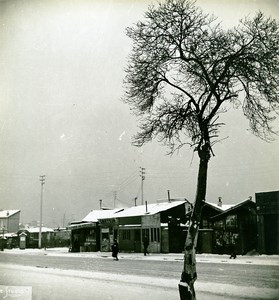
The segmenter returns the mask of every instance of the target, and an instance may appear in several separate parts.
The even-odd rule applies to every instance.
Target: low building
[[[272,191],[268,192],[259,192],[255,194],[256,198],[257,218],[258,218],[257,222],[258,226],[258,250],[260,254],[279,254],[279,191]]]
[[[100,218],[101,236],[100,235],[101,245],[101,249],[109,252],[111,243],[114,238],[118,239],[120,250],[130,252],[143,252],[143,240],[146,236],[149,242],[148,251],[154,253],[182,252],[183,250],[187,230],[186,225],[186,215],[192,208],[192,204],[186,199],[171,199],[168,201],[161,201],[157,203],[153,203],[126,208],[114,214],[112,218]]]
[[[2,251],[5,248],[11,248],[18,244],[17,236],[16,234],[19,229],[20,217],[20,210],[0,210],[0,247]]]
[[[103,250],[101,251],[107,250],[105,249],[101,248],[100,238],[101,234],[100,235],[101,228],[100,230],[99,220],[102,218],[109,219],[113,220],[114,214],[123,209],[103,209],[99,210],[92,210],[85,218],[80,221],[76,222],[72,222],[66,229],[71,230],[71,236],[70,241],[71,239],[70,252],[83,252],[98,251]],[[110,249],[110,245],[109,240],[107,244],[107,249]]]
[[[61,228],[59,227],[52,230],[54,230],[53,234],[53,238],[52,242],[53,242],[52,246],[55,247],[69,247],[70,245],[71,231],[65,228]]]
[[[26,235],[26,247],[29,248],[38,248],[39,246],[39,234],[40,228],[38,227],[29,227],[31,228],[22,229],[18,231],[18,235],[20,235],[23,231]],[[49,247],[53,247],[54,239],[54,231],[52,228],[42,227],[41,230],[41,247],[44,248]]]
[[[19,230],[20,216],[20,210],[0,210],[0,229],[2,234],[5,233],[15,233]]]
[[[240,204],[235,205],[221,213],[211,218],[212,226],[214,230],[213,247],[213,253],[224,254],[222,253],[230,254],[233,248],[237,254],[246,254],[247,252],[257,248],[257,230],[256,205],[250,197],[249,199],[239,203]]]
[[[77,222],[73,222],[67,227],[71,232],[71,252],[88,251],[111,251],[111,246],[114,239],[118,240],[120,250],[130,252],[143,252],[143,240],[146,235],[149,241],[149,251],[155,253],[166,252],[182,252],[184,247],[185,238],[187,229],[186,226],[186,214],[192,209],[192,205],[187,199],[171,199],[168,201],[161,201],[149,204],[136,206],[128,208],[93,210],[81,221]]]
[[[222,200],[219,196],[217,204],[209,202],[204,202],[202,207],[201,216],[201,220],[199,229],[198,240],[196,251],[198,253],[211,253],[213,252],[214,242],[214,232],[211,219],[215,216],[218,215],[228,209],[232,207],[232,205],[223,205]]]

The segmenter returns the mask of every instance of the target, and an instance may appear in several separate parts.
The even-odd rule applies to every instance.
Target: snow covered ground
[[[230,259],[228,255],[206,254],[196,254],[196,262],[207,263],[213,263],[246,264],[269,265],[279,265],[279,255],[247,255],[239,256],[235,259]],[[83,257],[93,257],[105,258],[111,256],[111,252],[86,252],[74,253],[68,252],[68,248],[58,248],[36,249],[26,249],[22,250],[17,248],[13,249],[5,249],[5,253],[15,254],[19,253],[29,255],[48,255],[52,256]],[[120,251],[119,258],[142,260],[140,259],[149,260],[162,260],[160,261],[169,260],[167,261],[177,260],[179,261],[184,259],[182,253],[178,253],[158,254],[151,253],[150,255],[145,256],[141,253],[121,253]]]
[[[179,299],[178,290],[178,280],[176,279],[146,276],[126,275],[114,273],[79,270],[66,270],[50,268],[42,268],[10,264],[0,263],[0,268],[2,272],[0,284],[33,286],[33,299],[88,299],[105,300],[109,299],[116,300],[170,300]],[[198,299],[215,300],[219,300],[224,299],[229,300],[236,299],[240,300],[249,299],[269,299],[275,300],[279,299],[279,295],[278,290],[270,288],[265,288],[254,286],[238,286],[230,284],[221,283],[205,282],[199,280],[195,283],[195,287]],[[235,260],[226,255],[197,254],[197,263],[245,264],[253,264],[262,265],[279,266],[279,255],[274,255],[270,256],[264,255],[238,256]],[[105,259],[112,256],[107,252],[96,252],[70,253],[67,248],[53,248],[49,249],[27,249],[23,250],[17,249],[5,249],[4,253],[15,254],[21,254],[34,256],[38,255],[76,257],[96,257]],[[151,260],[172,261],[183,260],[183,254],[151,254],[145,257],[140,253],[120,253],[119,258],[129,260]]]
[[[33,299],[55,299],[59,300],[64,299],[88,299],[105,300],[109,299],[116,300],[170,300],[179,299],[177,283],[177,279],[161,278],[157,278],[146,276],[141,276],[114,274],[102,272],[92,272],[76,270],[64,270],[48,268],[41,268],[13,265],[0,264],[0,267],[5,276],[4,281],[1,277],[2,284],[9,284],[9,286],[33,286]],[[250,287],[239,287],[227,284],[220,284],[196,281],[195,287],[198,299],[215,300],[219,300],[224,299],[229,300],[236,299],[240,300],[249,299],[268,299],[276,300],[278,295],[277,291],[273,289]]]

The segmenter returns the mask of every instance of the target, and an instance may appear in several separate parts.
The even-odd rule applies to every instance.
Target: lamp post
[[[41,185],[41,189],[40,206],[40,216],[39,233],[39,237],[38,246],[40,250],[41,248],[42,232],[42,213],[43,207],[42,209],[43,203],[43,186],[45,183],[45,175],[41,175],[40,177]]]

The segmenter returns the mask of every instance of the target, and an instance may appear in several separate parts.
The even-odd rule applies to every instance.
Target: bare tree
[[[144,20],[127,29],[127,35],[132,39],[133,47],[129,57],[125,80],[125,92],[124,102],[128,103],[139,119],[139,131],[134,138],[134,145],[140,146],[156,138],[170,147],[171,154],[184,145],[190,145],[199,156],[199,166],[195,202],[185,244],[184,266],[179,287],[181,299],[196,299],[194,285],[196,278],[195,247],[197,239],[202,205],[206,198],[207,171],[210,158],[214,155],[213,145],[220,140],[220,129],[223,125],[219,118],[230,106],[237,108],[241,107],[253,133],[263,139],[271,141],[274,133],[272,122],[278,115],[279,54],[278,23],[258,12],[254,18],[241,20],[238,27],[224,31],[214,17],[204,13],[196,6],[194,1],[182,0],[168,0],[150,7],[144,16]]]

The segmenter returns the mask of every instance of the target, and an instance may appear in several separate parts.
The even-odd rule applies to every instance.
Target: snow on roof
[[[205,202],[213,206],[222,210],[222,213],[227,211],[230,210],[231,210],[240,206],[246,203],[247,202],[255,202],[249,198],[250,199],[246,199],[236,204],[224,205],[223,203],[222,206],[219,206],[216,204],[208,202]]]
[[[21,211],[19,210],[0,210],[0,218],[7,218]]]
[[[217,205],[219,204],[213,203],[207,201],[204,203],[206,203],[218,209],[220,209],[220,211],[224,211],[229,209],[234,206],[236,205],[232,204],[222,204],[222,206]]]
[[[17,233],[5,233],[4,236],[6,238],[17,237]]]
[[[40,228],[38,227],[29,227],[31,228],[27,228],[26,230],[31,233],[39,233]],[[55,231],[51,228],[43,227],[41,228],[41,232],[53,232]]]
[[[187,199],[184,197],[178,197],[172,198],[171,196],[171,202],[176,201],[184,201],[189,202],[188,199]],[[168,199],[164,198],[163,199],[159,199],[155,202],[159,203],[164,202],[168,202]]]
[[[186,202],[187,201],[183,200],[181,201],[167,202],[153,203],[147,204],[147,212],[146,209],[146,205],[141,205],[128,208],[115,214],[114,218],[115,217],[119,218],[120,217],[127,217],[138,216],[149,215],[153,215],[160,212],[165,211],[172,208],[186,203]]]
[[[118,209],[100,210],[94,210],[89,213],[83,220],[82,218],[82,222],[98,222],[99,219],[113,218],[115,213],[116,213],[123,210],[123,208],[118,208]]]

